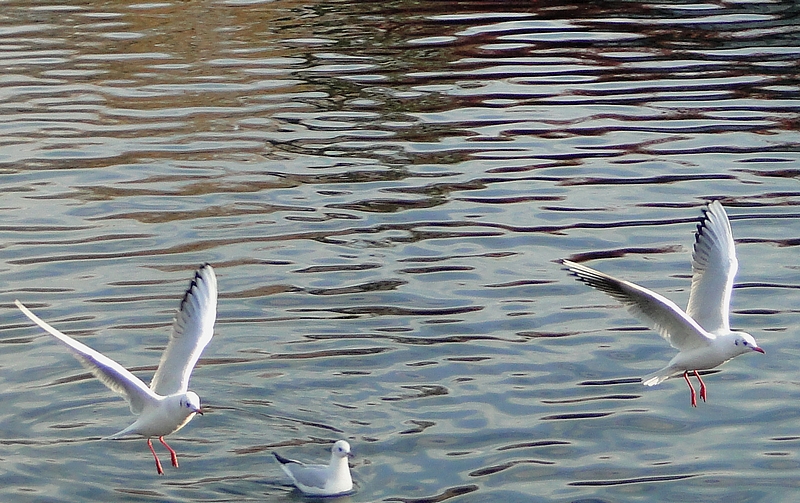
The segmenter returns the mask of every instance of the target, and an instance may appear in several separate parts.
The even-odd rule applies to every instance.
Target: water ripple
[[[0,480],[0,499],[109,500],[122,498],[191,501],[284,500],[289,487],[267,452],[280,447],[303,459],[325,458],[331,441],[346,437],[355,448],[356,500],[412,502],[518,500],[612,502],[647,493],[651,500],[682,501],[689,492],[711,502],[741,498],[794,501],[796,412],[791,406],[800,347],[788,335],[798,322],[796,248],[800,242],[798,177],[798,6],[790,0],[709,3],[493,2],[333,2],[322,5],[254,0],[137,4],[10,1],[3,3],[0,162],[3,220],[0,232],[0,305],[8,311],[0,343],[3,444],[8,450]],[[650,286],[685,304],[690,284],[689,254],[700,208],[708,199],[720,199],[730,212],[740,266],[732,305],[733,324],[756,335],[770,357],[737,360],[713,372],[713,396],[691,411],[681,379],[645,389],[636,377],[666,364],[670,349],[663,340],[564,275],[557,260],[597,261],[600,269]],[[127,424],[128,408],[80,368],[59,346],[21,320],[12,302],[18,297],[60,328],[121,361],[147,380],[167,340],[174,306],[197,264],[213,263],[221,285],[217,333],[191,380],[210,412],[173,436],[185,461],[166,484],[144,469],[152,460],[139,442],[96,442]],[[77,462],[93,471],[91,481],[72,468]]]

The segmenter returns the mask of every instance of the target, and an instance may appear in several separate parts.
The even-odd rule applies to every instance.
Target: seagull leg
[[[691,391],[691,403],[692,407],[697,407],[696,394],[696,393],[689,379],[688,375],[688,371],[685,371],[683,375],[684,378]]]
[[[700,384],[700,396],[705,403],[706,399],[706,387],[697,370],[694,370],[694,374],[697,378]]]
[[[153,455],[155,460],[157,471],[159,475],[163,475],[163,469],[159,459],[152,445],[151,439],[149,437],[147,440],[147,444]]]
[[[159,436],[159,441],[167,448],[170,453],[172,466],[177,468],[178,466],[177,454],[176,453],[165,441],[162,435],[160,438]]]

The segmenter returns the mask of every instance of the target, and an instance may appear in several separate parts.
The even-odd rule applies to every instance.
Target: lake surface
[[[796,502],[800,461],[800,338],[800,6],[794,1],[646,2],[310,2],[306,1],[68,2],[9,0],[0,11],[0,209],[0,306],[0,500],[27,502],[144,501],[299,501],[270,452],[305,460],[326,460],[332,440],[347,438],[357,454],[352,464],[358,492],[342,501],[449,502]],[[693,409],[681,378],[647,389],[636,378],[665,366],[675,351],[611,300],[571,279],[555,261],[567,257],[654,289],[684,306],[688,297],[692,237],[705,200],[721,198],[731,218],[740,264],[733,299],[732,325],[753,334],[767,354],[741,356],[706,378],[710,400]],[[17,297],[51,324],[115,359],[149,382],[166,342],[173,313],[197,266],[207,261],[216,268],[220,291],[217,330],[191,381],[209,411],[169,438],[182,463],[159,478],[144,440],[101,441],[133,422],[127,406],[13,307]]]

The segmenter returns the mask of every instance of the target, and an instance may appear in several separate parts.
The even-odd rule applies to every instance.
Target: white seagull
[[[679,352],[663,369],[643,377],[642,381],[645,386],[656,385],[671,377],[682,373],[691,391],[691,406],[697,407],[696,395],[688,375],[691,370],[700,382],[700,397],[706,401],[706,387],[697,371],[716,367],[739,355],[754,351],[764,353],[751,334],[730,330],[729,311],[734,277],[738,267],[730,223],[723,207],[718,201],[712,201],[704,210],[696,233],[692,256],[693,275],[688,305],[686,312],[665,297],[628,281],[620,280],[585,266],[566,260],[560,262],[580,281],[609,295],[626,306],[631,314],[638,318],[662,336]]]
[[[147,438],[147,443],[154,457],[158,474],[163,474],[162,466],[152,446],[151,437],[156,437],[170,451],[172,466],[179,467],[176,453],[164,440],[163,436],[176,432],[184,426],[197,414],[203,414],[198,395],[188,389],[190,375],[203,350],[212,338],[216,316],[217,284],[213,268],[206,263],[196,273],[180,304],[180,308],[175,318],[170,339],[149,387],[120,364],[57,330],[39,318],[16,299],[15,304],[28,318],[68,347],[76,358],[107,387],[119,394],[128,402],[132,413],[139,416],[133,424],[108,438],[115,439],[130,435],[139,435]]]
[[[348,462],[348,458],[352,456],[349,443],[344,440],[339,440],[332,446],[330,463],[326,465],[308,465],[301,462],[285,458],[274,452],[273,454],[283,470],[292,480],[295,486],[307,495],[318,496],[327,496],[340,495],[352,491],[353,485]]]

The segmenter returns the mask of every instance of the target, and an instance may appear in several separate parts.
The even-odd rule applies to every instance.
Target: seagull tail
[[[122,430],[116,433],[102,438],[104,440],[116,440],[136,435],[140,435],[136,430],[137,425],[135,421],[133,424]]]
[[[296,463],[296,461],[286,458],[277,453],[277,452],[273,451],[272,453],[278,462],[282,464],[295,463]]]
[[[647,375],[641,378],[643,385],[647,386],[651,386],[658,385],[672,376],[676,373],[676,369],[671,367],[667,367],[653,373]]]

